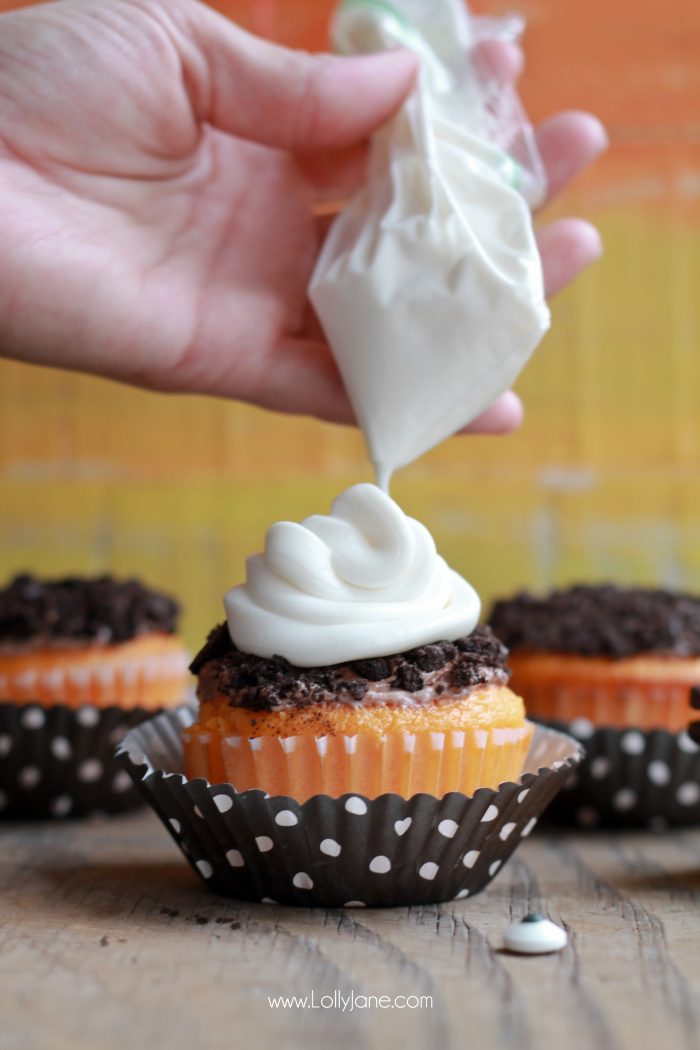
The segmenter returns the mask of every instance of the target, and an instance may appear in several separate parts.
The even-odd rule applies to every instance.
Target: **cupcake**
[[[15,577],[0,593],[0,813],[6,816],[76,815],[95,809],[123,809],[138,801],[131,784],[113,760],[113,747],[125,730],[151,713],[183,702],[187,695],[187,655],[175,631],[179,605],[168,596],[149,589],[136,580],[73,577],[47,581],[26,574]]]
[[[486,629],[473,633],[481,606],[475,591],[438,557],[430,534],[373,485],[357,486],[340,496],[329,517],[313,516],[300,525],[282,522],[270,528],[264,553],[248,559],[246,584],[233,588],[224,598],[229,621],[215,630],[190,669],[198,675],[199,720],[185,735],[186,774],[231,783],[240,791],[256,788],[272,794],[289,794],[301,801],[320,793],[339,795],[349,790],[373,797],[389,792],[408,797],[421,791],[441,797],[451,790],[471,794],[479,787],[493,787],[520,774],[532,733],[522,702],[507,686],[506,651]]]
[[[438,557],[431,535],[374,485],[357,485],[335,500],[330,516],[314,516],[299,524],[281,521],[268,530],[264,553],[248,558],[246,582],[225,595],[227,622],[215,628],[191,667],[198,677],[199,714],[153,720],[129,734],[121,750],[126,764],[198,871],[214,889],[246,898],[321,904],[392,904],[440,900],[477,891],[495,874],[579,757],[572,740],[543,730],[535,737],[520,698],[509,688],[505,649],[487,628],[476,627],[481,604],[473,588]]]
[[[183,698],[185,659],[183,646],[175,631],[179,607],[169,596],[149,589],[136,580],[117,581],[107,576],[92,579],[72,577],[46,582],[28,575],[19,575],[0,594],[0,700],[18,703],[62,704],[74,708],[84,705],[156,708],[180,702]]]
[[[453,790],[470,796],[480,787],[493,788],[520,775],[534,729],[526,720],[522,700],[507,687],[506,649],[483,626],[452,642],[443,640],[397,654],[311,668],[296,667],[283,657],[268,659],[240,651],[232,641],[228,623],[216,628],[190,668],[198,675],[199,719],[184,735],[185,767],[188,776],[232,783],[239,792],[257,788],[271,794],[291,795],[302,802],[316,794],[340,795],[348,791],[372,798],[391,791],[407,799],[421,791],[440,797]]]
[[[600,585],[576,586],[540,597],[525,593],[496,602],[488,621],[509,648],[513,687],[522,695],[531,716],[546,723],[565,727],[586,744],[587,759],[579,773],[578,784],[558,799],[558,812],[581,823],[693,823],[700,819],[700,793],[697,748],[686,732],[692,716],[691,691],[700,678],[700,598],[670,591]]]

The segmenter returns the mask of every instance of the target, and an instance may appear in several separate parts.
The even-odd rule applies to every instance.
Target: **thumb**
[[[326,54],[311,54],[278,46],[251,35],[202,4],[187,4],[167,14],[180,25],[177,41],[192,102],[198,119],[228,133],[277,148],[303,150],[344,148],[362,141],[392,115],[413,84],[417,68],[416,58],[408,51],[393,51],[354,57],[338,57]]]

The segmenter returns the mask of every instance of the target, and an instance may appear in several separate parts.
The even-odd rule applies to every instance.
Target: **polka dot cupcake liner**
[[[0,819],[67,818],[83,816],[96,811],[116,813],[143,805],[142,797],[114,753],[115,746],[128,730],[154,713],[141,708],[50,705],[2,702],[0,706]]]
[[[688,732],[690,737],[695,743],[700,744],[700,720],[696,720],[691,722],[688,728]],[[690,692],[690,705],[692,709],[700,711],[700,687],[694,686]]]
[[[567,733],[579,741],[585,749],[586,758],[572,774],[546,815],[556,822],[590,828],[601,826],[666,828],[700,823],[700,747],[688,732],[672,733],[662,729],[644,730],[632,728],[595,727],[588,719],[578,718],[570,722],[546,722],[548,726]]]
[[[475,895],[491,881],[521,841],[531,833],[543,811],[582,758],[583,750],[569,735],[537,726],[521,777],[496,789],[478,789],[472,797],[453,792],[440,799],[423,793],[407,799],[391,793],[371,799],[355,794],[313,796],[302,804],[287,796],[269,796],[256,789],[237,793],[231,785],[187,778],[183,772],[182,731],[195,721],[190,707],[169,710],[131,730],[117,750],[121,761],[205,885],[214,892],[244,900],[304,906],[393,906],[432,903]]]

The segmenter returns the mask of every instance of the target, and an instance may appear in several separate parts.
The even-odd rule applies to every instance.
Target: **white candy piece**
[[[504,945],[507,950],[521,954],[543,954],[561,950],[566,946],[568,938],[565,930],[541,915],[529,914],[509,928],[504,935]]]

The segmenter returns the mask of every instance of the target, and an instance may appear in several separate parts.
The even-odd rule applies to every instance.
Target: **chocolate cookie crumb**
[[[192,661],[189,668],[192,673],[196,675],[203,666],[211,661],[225,656],[231,651],[232,645],[227,623],[225,622],[214,627],[210,632],[204,645]]]
[[[438,670],[455,656],[455,646],[449,642],[438,642],[411,650],[404,654],[406,659],[417,666],[421,671],[428,672]]]
[[[396,689],[414,693],[423,687],[423,677],[419,670],[414,666],[408,663],[401,663],[398,668],[392,679],[392,687]]]
[[[179,604],[166,594],[151,590],[135,579],[119,581],[110,576],[91,578],[67,577],[51,581],[42,581],[29,574],[22,574],[15,577],[0,593],[0,642],[41,644],[63,640],[98,641],[104,644],[127,641],[143,634],[155,632],[175,633]]]
[[[226,623],[211,632],[204,647],[190,665],[193,673],[204,675],[231,704],[253,711],[268,711],[291,707],[304,707],[327,702],[360,702],[376,683],[386,683],[387,689],[415,693],[424,688],[426,674],[437,674],[434,687],[436,695],[441,695],[449,687],[469,687],[480,684],[508,682],[509,672],[506,665],[507,651],[487,627],[479,627],[469,636],[453,641],[442,641],[394,655],[314,668],[298,668],[282,657],[266,659],[241,652],[231,640]]]
[[[370,681],[379,681],[388,677],[391,671],[391,666],[389,660],[385,658],[373,658],[371,659],[352,661],[349,666],[360,677]]]
[[[524,592],[494,604],[489,621],[495,632],[511,650],[524,649],[620,659],[646,652],[683,656],[700,656],[700,597],[658,589],[622,588],[607,585],[578,585],[540,597]]]

